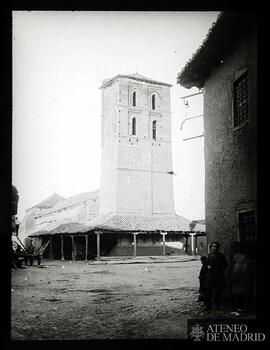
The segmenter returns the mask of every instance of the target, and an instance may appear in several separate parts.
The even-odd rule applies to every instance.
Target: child
[[[198,301],[201,301],[206,302],[207,296],[207,278],[209,269],[208,264],[208,260],[206,256],[202,256],[201,259],[200,258],[202,264],[200,272],[198,277],[199,279],[200,284],[199,289],[199,296]]]

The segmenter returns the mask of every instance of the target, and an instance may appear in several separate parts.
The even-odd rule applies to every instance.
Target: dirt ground
[[[202,310],[202,305],[197,302],[198,294],[198,275],[200,267],[200,260],[195,258],[178,261],[168,261],[152,263],[148,261],[137,263],[122,263],[118,261],[97,263],[43,260],[41,267],[35,266],[12,270],[12,291],[11,332],[12,340],[66,340],[89,339],[153,339],[186,338],[186,323],[188,318],[202,318],[206,317]]]

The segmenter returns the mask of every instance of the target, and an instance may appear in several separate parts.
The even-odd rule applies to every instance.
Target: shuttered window
[[[234,83],[234,116],[234,128],[241,126],[244,122],[248,120],[249,116],[249,86],[248,73],[247,71],[241,75]]]
[[[249,210],[251,211],[242,212],[238,213],[239,236],[241,242],[251,242],[256,241],[256,219],[255,210]]]

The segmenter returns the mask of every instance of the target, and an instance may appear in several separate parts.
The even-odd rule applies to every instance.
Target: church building
[[[77,201],[74,206],[80,208],[76,212],[76,216],[66,218],[64,212],[64,202],[69,203],[68,199],[59,201],[50,208],[50,222],[46,222],[46,217],[40,212],[39,217],[39,222],[44,222],[42,226],[34,224],[29,235],[36,240],[36,245],[51,239],[50,257],[75,260],[79,257],[86,259],[103,256],[121,256],[154,255],[198,253],[197,242],[205,247],[200,253],[207,253],[207,246],[205,242],[205,226],[200,222],[196,222],[175,214],[174,203],[171,133],[170,84],[147,78],[136,73],[128,75],[119,74],[110,79],[103,80],[101,88],[102,100],[102,159],[101,186],[99,191],[83,195],[85,205]],[[98,205],[93,206],[93,197]],[[85,213],[80,215],[84,207]],[[61,207],[61,213],[56,209]]]

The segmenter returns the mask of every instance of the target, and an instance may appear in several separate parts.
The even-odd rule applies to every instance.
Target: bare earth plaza
[[[16,270],[12,275],[12,338],[19,340],[60,339],[64,340],[91,339],[185,339],[187,335],[186,319],[193,318],[215,317],[232,319],[229,306],[220,312],[206,313],[198,302],[198,275],[200,267],[200,262],[198,258],[186,257],[182,256],[173,258],[138,258],[137,262],[126,260],[115,259],[102,261],[98,263],[47,261],[43,262],[44,268],[40,269],[36,266],[25,270]],[[242,317],[249,318],[254,318],[254,310]]]
[[[179,258],[169,262],[156,258],[153,263],[150,259],[142,259],[141,263],[132,264],[119,261],[103,262],[99,264],[87,264],[83,262],[44,262],[45,267],[40,269],[35,266],[31,269],[14,271],[12,284],[12,337],[19,340],[28,339],[34,340],[43,339],[108,339],[141,338],[186,338],[186,319],[198,312],[197,300],[198,281],[197,274],[199,266],[199,260]]]
[[[26,197],[31,195],[31,188],[21,190],[20,180],[28,177],[18,172],[13,176],[11,256],[11,340],[29,340],[172,339],[191,339],[199,342],[204,336],[212,341],[218,335],[206,334],[206,329],[198,323],[190,326],[189,320],[210,320],[221,319],[233,321],[256,320],[257,236],[257,70],[256,14],[249,12],[225,12],[218,12],[205,38],[175,74],[175,85],[183,90],[177,98],[184,106],[186,115],[178,125],[179,132],[195,121],[201,120],[202,130],[182,140],[201,146],[204,175],[203,185],[205,216],[188,216],[179,211],[179,203],[196,212],[196,203],[184,189],[191,185],[194,194],[199,185],[192,180],[196,174],[190,174],[183,180],[181,167],[175,172],[175,104],[176,88],[171,82],[149,75],[123,69],[110,76],[103,76],[99,84],[88,85],[100,94],[101,113],[99,117],[100,127],[100,187],[94,191],[90,186],[83,192],[63,195],[54,184],[55,191],[31,205],[26,205]],[[31,14],[20,14],[14,11],[15,34],[23,21],[27,24]],[[264,333],[249,334],[247,325],[241,336],[250,337],[250,341],[264,341]],[[94,150],[82,148],[83,161],[94,164]],[[189,114],[197,97],[202,101],[201,113]],[[42,156],[49,160],[48,173],[53,179],[49,167],[57,162],[53,152],[50,156]],[[81,170],[76,168],[72,178],[78,183]],[[23,216],[18,218],[20,202],[25,206]],[[70,18],[85,21],[87,13]],[[27,50],[14,42],[15,52]],[[76,163],[75,158],[69,161],[66,157],[62,164]],[[66,146],[57,144],[64,156]],[[22,74],[16,64],[14,76]],[[70,139],[74,144],[84,138],[79,135],[77,141]],[[239,336],[225,335],[224,340]],[[191,157],[190,162],[197,162],[196,157]],[[83,124],[78,123],[83,134]],[[36,157],[42,165],[42,157]],[[94,165],[90,172],[96,173]],[[18,111],[15,119],[21,118]],[[76,119],[76,112],[71,118]]]

